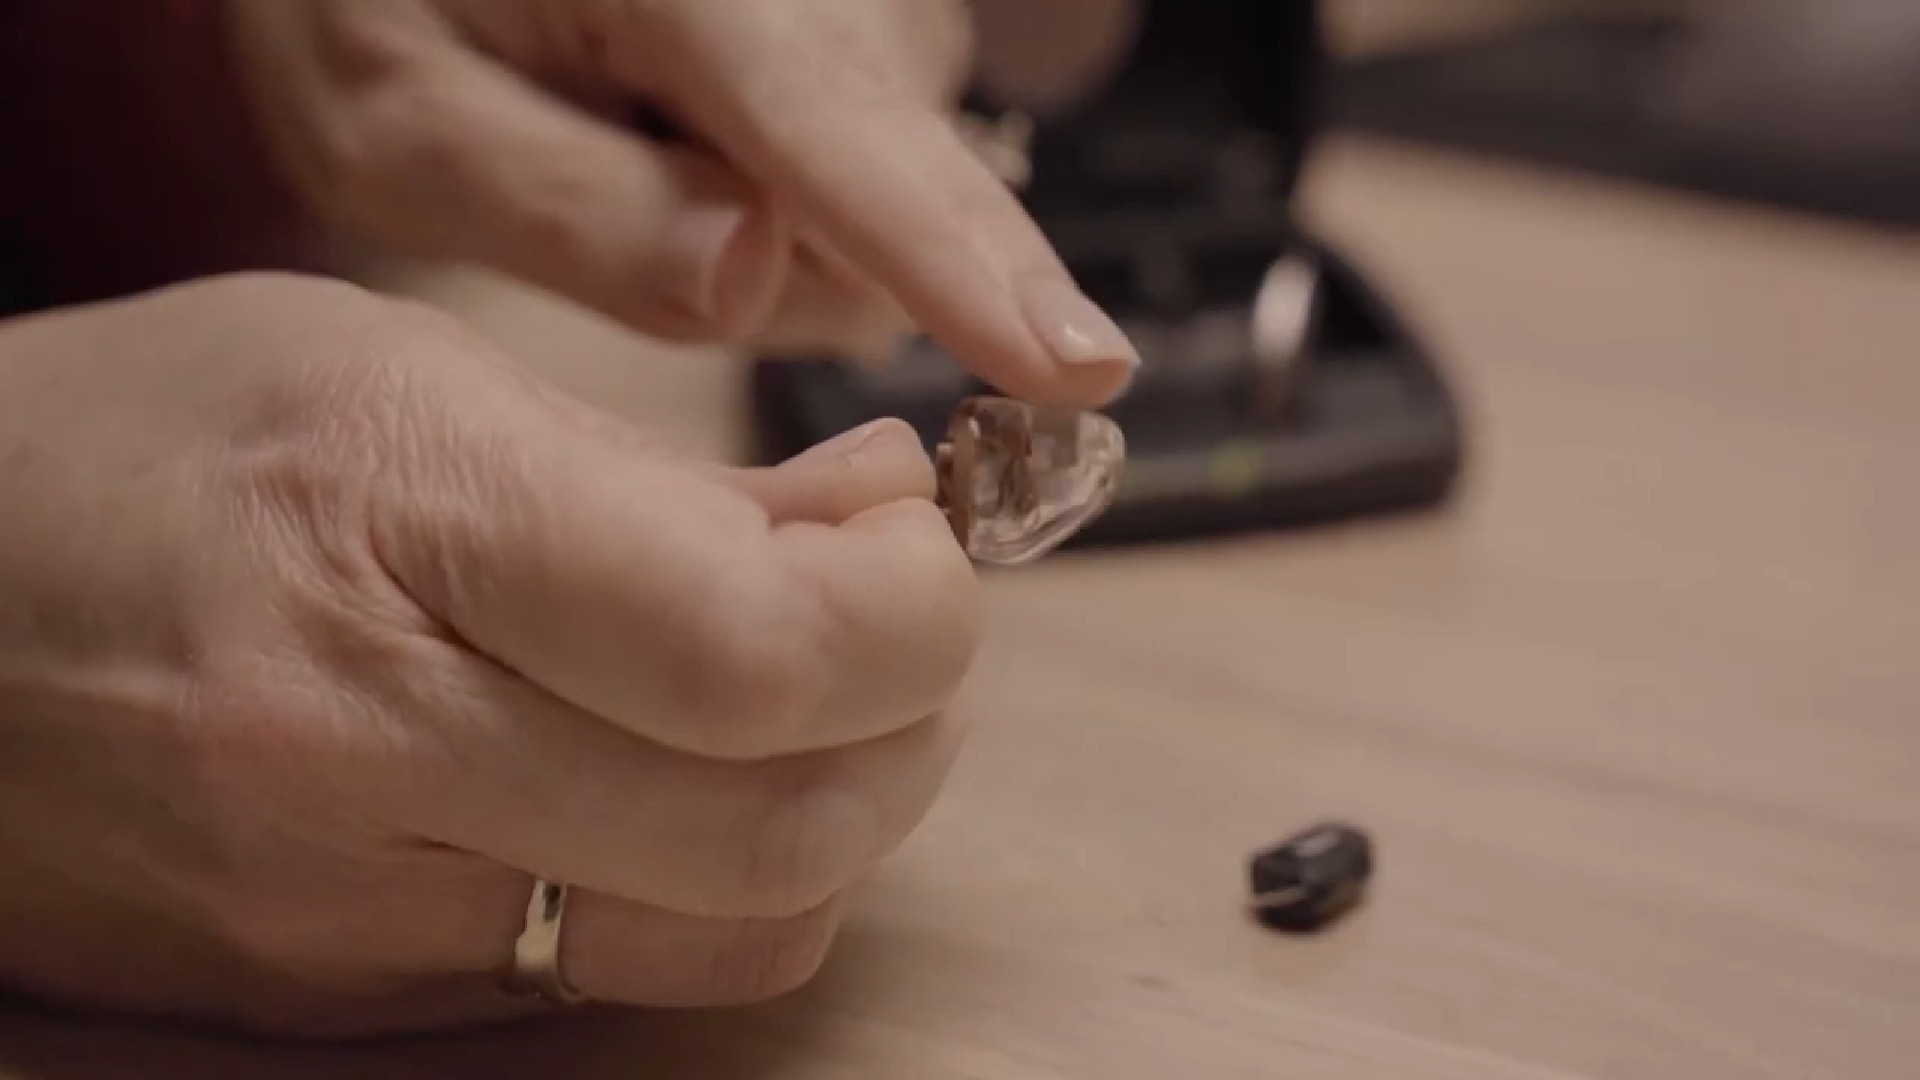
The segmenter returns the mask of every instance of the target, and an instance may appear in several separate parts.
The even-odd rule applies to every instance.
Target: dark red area
[[[212,272],[255,267],[301,267],[308,243],[293,200],[267,164],[238,87],[218,11],[206,0],[18,0],[0,6],[0,231],[28,248],[56,301],[89,300]]]

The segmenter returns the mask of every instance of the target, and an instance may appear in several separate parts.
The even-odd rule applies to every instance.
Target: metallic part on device
[[[1255,406],[1261,413],[1272,415],[1284,408],[1292,393],[1294,381],[1310,350],[1318,327],[1320,308],[1320,271],[1311,259],[1301,254],[1288,254],[1275,261],[1270,267],[1254,300],[1252,315],[1252,360],[1255,370]]]
[[[946,440],[935,449],[937,500],[963,549],[978,562],[1012,566],[1030,562],[1059,547],[1112,504],[1125,460],[1125,440],[1114,421],[1097,414],[1036,406],[1005,398],[978,396],[963,401],[951,418]]]
[[[975,464],[979,433],[978,426],[970,420],[956,419],[954,427],[949,430],[948,439],[937,446],[935,457],[937,500],[957,538],[964,547],[973,530],[974,501],[966,494]]]
[[[1307,898],[1309,891],[1305,886],[1295,886],[1256,894],[1249,898],[1249,905],[1257,911],[1269,908],[1285,906],[1295,904]]]

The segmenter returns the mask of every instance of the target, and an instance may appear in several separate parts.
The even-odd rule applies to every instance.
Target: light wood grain
[[[1351,142],[1328,145],[1308,191],[1313,216],[1379,274],[1458,375],[1474,416],[1471,482],[1447,514],[1332,531],[1058,559],[991,579],[992,639],[967,699],[979,729],[947,801],[871,892],[819,984],[796,1000],[740,1014],[578,1017],[451,1040],[334,1050],[228,1046],[16,1011],[0,1015],[0,1075],[21,1080],[100,1080],[107,1077],[643,1077],[760,1080],[1119,1080],[1162,1077],[1477,1080],[1812,1078],[1883,1080],[1920,1076],[1920,273],[1915,240]],[[596,321],[482,278],[423,278],[407,286],[459,309],[560,382],[721,454],[739,434],[737,368],[705,354],[660,358]],[[1239,911],[1242,859],[1255,846],[1328,814],[1352,818],[1377,833],[1382,871],[1370,905],[1335,933],[1307,942],[1253,929]]]

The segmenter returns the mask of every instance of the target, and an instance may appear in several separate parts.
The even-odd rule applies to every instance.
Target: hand
[[[967,70],[969,27],[962,0],[320,0],[229,0],[236,41],[269,142],[306,197],[332,219],[410,250],[484,263],[556,290],[653,333],[680,338],[774,341],[831,337],[892,341],[902,310],[972,370],[1007,393],[1038,402],[1093,407],[1119,394],[1137,361],[1123,334],[1080,291],[1017,200],[967,147],[944,107]],[[650,141],[623,122],[633,101],[655,106],[694,138],[683,146]]]
[[[453,322],[342,285],[268,277],[219,280],[0,328],[0,684],[0,983],[72,1002],[224,1020],[280,1032],[350,1034],[502,1016],[529,1007],[495,989],[536,875],[576,886],[563,943],[566,974],[592,999],[673,1006],[749,1001],[791,988],[811,975],[834,933],[843,894],[904,838],[926,809],[954,754],[959,729],[943,711],[977,646],[977,581],[930,496],[931,464],[902,425],[873,425],[771,470],[729,469],[678,459],[639,432],[529,382]]]

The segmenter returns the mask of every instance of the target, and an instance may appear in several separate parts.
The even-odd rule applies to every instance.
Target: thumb
[[[933,499],[935,491],[934,467],[916,431],[904,421],[890,418],[872,422],[842,434],[770,469],[727,469],[723,481],[756,500],[774,523],[799,522],[841,524],[868,510],[903,499]]]

